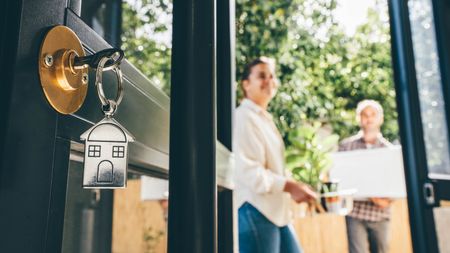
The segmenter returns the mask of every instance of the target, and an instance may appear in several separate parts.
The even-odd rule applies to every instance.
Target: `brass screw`
[[[49,67],[51,67],[52,66],[54,61],[53,60],[53,56],[49,54],[46,54],[44,57],[44,61],[46,66]]]
[[[88,74],[87,73],[83,73],[82,76],[82,82],[83,84],[87,84],[89,79]]]

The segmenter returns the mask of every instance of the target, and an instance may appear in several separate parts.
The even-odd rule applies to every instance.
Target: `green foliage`
[[[355,119],[355,109],[358,102],[364,99],[375,99],[381,103],[385,111],[385,121],[382,131],[389,140],[398,139],[397,115],[391,67],[389,27],[387,20],[380,18],[387,15],[387,8],[380,8],[381,12],[369,11],[366,24],[359,27],[355,36],[351,37],[345,34],[335,21],[332,13],[337,4],[337,0],[298,0],[278,2],[274,1],[242,1],[237,1],[236,13],[237,21],[236,27],[237,35],[237,80],[239,80],[244,65],[253,58],[263,55],[275,58],[278,62],[278,74],[281,84],[277,95],[268,108],[272,114],[288,148],[293,145],[288,137],[289,133],[302,126],[317,121],[331,125],[334,132],[342,139],[354,134],[359,128]],[[377,6],[386,6],[379,2]],[[243,96],[239,91],[237,97]]]
[[[279,46],[286,39],[287,31],[286,21],[291,12],[291,1],[272,1],[268,2],[264,0],[255,0],[251,1],[245,0],[237,0],[236,9],[236,31],[238,43],[236,45],[236,56],[238,60],[238,66],[241,67],[248,61],[258,56],[263,55],[272,56],[277,54],[279,50]],[[249,42],[247,43],[240,43],[242,42]]]
[[[315,159],[317,150],[303,151],[297,140],[304,138],[305,143],[311,138],[299,132],[304,131],[310,134],[313,128],[307,127],[315,122],[331,126],[334,133],[342,139],[354,134],[359,128],[355,119],[355,109],[358,102],[364,99],[375,99],[381,103],[385,112],[385,121],[381,132],[391,141],[398,139],[397,115],[391,63],[389,27],[386,2],[378,1],[377,10],[369,10],[366,23],[360,26],[355,35],[351,37],[345,34],[334,19],[333,12],[337,4],[337,0],[297,0],[277,1],[255,0],[236,0],[236,79],[240,80],[241,73],[246,63],[255,58],[262,55],[275,58],[278,62],[277,73],[281,84],[278,93],[270,105],[269,110],[274,116],[275,122],[280,130],[289,152],[297,152],[299,161],[303,159]],[[126,0],[123,5],[122,47],[125,51],[128,60],[134,65],[155,84],[161,87],[168,93],[170,86],[170,71],[171,43],[156,39],[171,31],[172,0]],[[297,162],[296,171],[303,171],[297,175],[305,180],[312,175],[307,169],[306,163],[301,167]],[[318,174],[324,168],[320,163],[313,173]],[[237,98],[238,102],[242,96],[238,88]]]
[[[319,191],[320,187],[321,178],[329,168],[331,164],[329,153],[336,146],[340,136],[334,134],[323,138],[319,136],[318,131],[322,125],[317,121],[313,126],[308,125],[303,126],[290,132],[288,136],[288,139],[291,144],[286,151],[286,161],[288,170],[290,170],[294,179],[309,184]]]
[[[390,45],[389,26],[386,20],[381,20],[381,15],[385,13],[378,13],[373,10],[369,10],[367,19],[367,23],[360,26],[351,42],[352,47],[349,51],[349,56],[350,60],[347,67],[350,72],[347,76],[347,81],[336,87],[335,92],[336,96],[345,98],[346,102],[343,109],[354,118],[354,109],[359,101],[366,99],[373,99],[379,101],[382,105],[384,109],[384,115],[385,121],[383,125],[382,131],[387,138],[391,140],[398,139],[398,129],[395,93],[392,76],[392,71],[390,51]],[[355,132],[358,127],[354,124],[350,129],[353,132],[343,131],[345,137]],[[334,128],[339,128],[339,122],[333,121],[331,122]]]
[[[286,42],[288,30],[287,21],[292,12],[293,1],[276,1],[254,0],[236,0],[236,60],[237,70],[236,72],[237,80],[240,80],[244,66],[253,59],[262,55],[276,58],[280,51],[279,47]],[[238,101],[242,96],[242,91],[238,89]]]
[[[172,1],[168,0],[156,0],[152,1],[148,0],[127,0],[122,3],[122,16],[123,20],[122,24],[121,47],[124,51],[127,59],[143,73],[152,83],[161,88],[169,95],[170,88],[171,54],[171,42],[163,39],[171,37],[172,11]]]

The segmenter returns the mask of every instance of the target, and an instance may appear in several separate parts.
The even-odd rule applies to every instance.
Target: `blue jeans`
[[[389,238],[389,220],[378,221],[376,222],[366,221],[346,216],[347,233],[349,250],[350,253],[387,253],[389,244],[388,240]]]
[[[246,202],[238,209],[239,245],[239,253],[302,253],[301,248],[291,227],[289,226],[278,227],[271,222],[254,207],[250,204]]]

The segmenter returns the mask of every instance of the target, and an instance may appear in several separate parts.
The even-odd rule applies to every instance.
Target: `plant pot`
[[[352,211],[353,207],[353,196],[356,191],[357,190],[352,189],[348,189],[348,190],[339,191],[324,193],[321,196],[325,203],[324,208],[326,208],[327,213],[331,213],[341,215],[346,215],[350,213]]]
[[[321,186],[320,193],[323,194],[329,192],[335,192],[339,190],[338,188],[339,184],[339,180],[330,180],[332,181],[323,182]],[[327,209],[327,205],[325,197],[321,197],[321,204],[325,210],[325,211],[329,211]]]

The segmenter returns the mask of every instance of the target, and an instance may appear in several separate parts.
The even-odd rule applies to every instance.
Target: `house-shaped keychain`
[[[128,131],[112,118],[106,117],[81,135],[80,138],[85,141],[84,167],[83,184],[83,188],[122,188],[126,187],[126,183],[128,159],[128,142],[134,142],[134,137]]]

